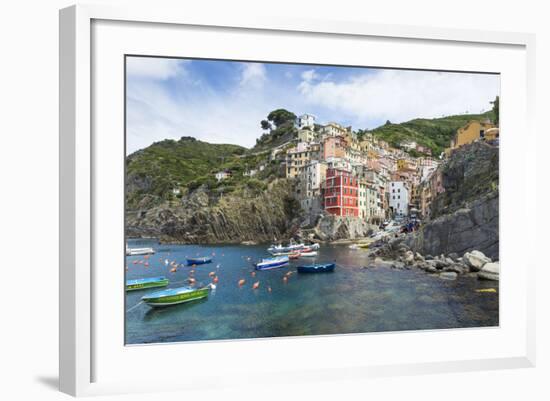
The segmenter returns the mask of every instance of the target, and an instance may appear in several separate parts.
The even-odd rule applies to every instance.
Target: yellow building
[[[300,142],[304,142],[308,143],[314,141],[315,139],[315,133],[310,129],[302,129],[298,130],[298,139]]]
[[[397,169],[400,170],[415,170],[416,168],[416,163],[412,160],[402,158],[397,160]]]
[[[497,127],[493,128],[491,128],[486,130],[484,136],[485,140],[489,141],[496,140],[498,137],[499,139],[499,128]]]
[[[287,151],[286,160],[286,178],[295,178],[301,173],[306,165],[312,160],[318,160],[320,156],[320,144],[315,143],[311,144],[308,144],[301,142],[297,146],[292,148]]]
[[[467,124],[457,130],[457,132],[451,142],[451,148],[454,149],[473,142],[479,139],[484,139],[486,131],[496,127],[487,120],[483,122],[477,121],[471,121]]]

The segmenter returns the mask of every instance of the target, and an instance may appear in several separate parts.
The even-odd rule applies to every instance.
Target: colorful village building
[[[322,190],[326,179],[327,163],[323,161],[313,160],[308,163],[303,169],[300,174],[300,184],[297,190],[300,203],[302,210],[308,213],[319,213],[322,209],[323,205]]]
[[[389,188],[389,202],[390,212],[395,216],[404,216],[408,215],[409,205],[409,190],[405,182],[401,181],[391,181]]]
[[[457,130],[455,135],[452,139],[450,148],[444,149],[447,156],[455,149],[478,140],[484,140],[486,132],[491,129],[497,127],[487,119],[483,121],[479,121],[475,120],[469,122],[465,125]]]
[[[347,217],[359,217],[358,195],[359,187],[358,178],[353,176],[350,170],[342,168],[335,168],[331,167],[327,169],[326,175],[324,199],[324,207],[325,211],[333,215]]]

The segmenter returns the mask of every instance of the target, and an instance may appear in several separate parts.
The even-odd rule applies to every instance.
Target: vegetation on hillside
[[[267,131],[256,140],[256,145],[251,150],[251,152],[256,152],[266,150],[283,144],[295,138],[297,131],[294,124],[295,124],[296,116],[295,114],[285,109],[278,109],[269,113],[266,120],[262,120],[260,123],[260,127]]]
[[[480,120],[487,119],[494,120],[494,111],[489,111],[482,114],[469,114],[450,116],[432,119],[414,119],[403,123],[395,124],[388,121],[384,125],[369,131],[376,137],[386,141],[391,145],[395,147],[400,147],[401,142],[408,141],[414,141],[423,146],[430,148],[433,155],[438,155],[449,145],[452,138],[458,129],[473,120]]]
[[[223,144],[211,144],[197,140],[191,137],[183,137],[179,140],[165,140],[154,144],[127,157],[126,163],[127,173],[127,206],[131,209],[135,208],[144,196],[152,196],[159,200],[171,200],[197,188],[204,185],[215,195],[221,195],[239,191],[248,196],[253,196],[265,190],[267,183],[282,175],[279,162],[274,161],[269,163],[265,154],[246,154],[246,148],[237,145]],[[215,177],[215,173],[223,170],[231,171],[231,177],[218,182]],[[265,166],[263,171],[257,171],[256,175],[251,177],[243,174],[253,169],[257,170],[260,165]]]

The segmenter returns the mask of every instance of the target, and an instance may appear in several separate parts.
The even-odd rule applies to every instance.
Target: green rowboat
[[[185,287],[173,288],[159,291],[143,296],[142,301],[152,307],[162,307],[184,303],[201,299],[208,297],[211,287],[210,285],[205,287],[197,289],[189,287]]]
[[[169,280],[163,276],[158,277],[146,278],[128,280],[126,282],[126,291],[140,290],[159,287],[164,287],[169,284]]]

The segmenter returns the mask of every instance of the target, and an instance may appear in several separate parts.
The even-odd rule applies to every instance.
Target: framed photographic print
[[[285,19],[244,19],[76,5],[60,12],[61,236],[60,291],[60,390],[76,395],[167,389],[194,389],[213,381],[220,387],[233,385],[235,377],[244,374],[258,381],[351,377],[528,366],[534,364],[532,262],[527,251],[532,245],[521,233],[534,222],[535,209],[526,200],[535,158],[528,144],[532,141],[533,37],[529,35]],[[254,355],[253,367],[241,355]]]

